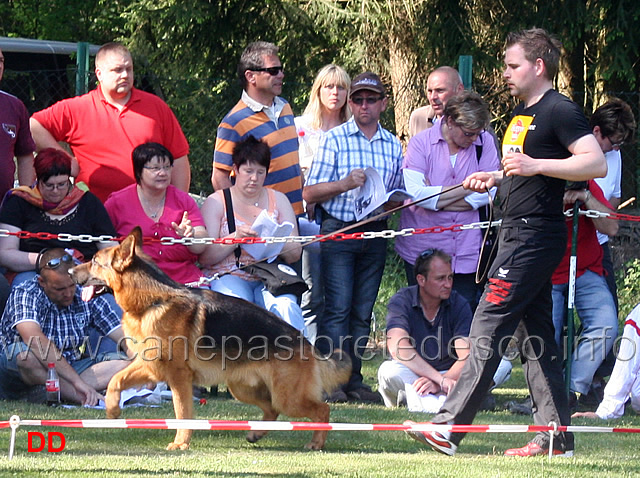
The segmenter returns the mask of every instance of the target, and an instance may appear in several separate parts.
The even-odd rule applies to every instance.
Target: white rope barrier
[[[33,426],[69,428],[132,429],[162,429],[171,430],[180,429],[203,430],[269,431],[325,430],[330,431],[402,431],[470,433],[509,433],[550,432],[551,438],[558,432],[587,433],[640,433],[640,428],[627,428],[584,426],[559,426],[552,422],[548,426],[530,425],[448,425],[425,423],[417,423],[409,425],[399,424],[331,423],[298,422],[292,421],[240,421],[181,419],[88,419],[66,420],[23,420],[15,414],[9,421],[0,421],[0,428],[11,428],[11,437],[9,453],[9,460],[13,457],[15,446],[15,435],[18,428]]]

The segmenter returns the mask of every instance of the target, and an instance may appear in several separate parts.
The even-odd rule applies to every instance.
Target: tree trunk
[[[409,29],[400,32],[399,28],[389,32],[389,66],[391,82],[393,93],[393,105],[395,117],[396,134],[406,148],[409,138],[408,126],[410,114],[415,107],[420,104],[424,89],[424,81],[419,62],[419,56],[413,47],[411,39],[407,33]]]

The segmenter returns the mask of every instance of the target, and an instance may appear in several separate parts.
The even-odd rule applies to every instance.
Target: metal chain
[[[215,244],[228,245],[232,244],[281,243],[298,243],[303,244],[322,238],[321,241],[339,241],[383,238],[390,239],[400,236],[405,237],[413,235],[442,233],[448,231],[455,232],[476,229],[485,229],[489,227],[498,227],[502,221],[498,220],[491,223],[486,221],[448,226],[437,226],[426,228],[406,228],[397,231],[393,230],[373,231],[346,233],[339,233],[325,237],[319,236],[256,237],[234,238],[180,238],[168,237],[156,238],[144,237],[144,244],[159,243],[163,245],[181,244],[187,246],[205,244]],[[84,243],[94,242],[105,243],[122,241],[123,237],[116,237],[108,235],[93,236],[89,234],[74,235],[65,233],[55,234],[44,232],[36,232],[20,231],[14,232],[4,229],[0,229],[0,238],[14,236],[20,239],[28,239],[33,238],[43,240],[57,239],[64,242],[78,241]],[[579,214],[593,219],[600,218],[607,218],[635,222],[640,222],[640,216],[635,216],[591,210],[584,211],[580,209]],[[567,211],[564,216],[571,217],[573,212]]]

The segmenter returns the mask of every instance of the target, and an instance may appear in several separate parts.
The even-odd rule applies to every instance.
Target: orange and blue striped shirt
[[[289,104],[278,96],[275,102],[283,102],[283,108],[277,119],[277,124],[269,118],[263,110],[255,111],[248,106],[243,100],[239,101],[225,117],[218,128],[212,167],[228,171],[232,169],[232,153],[236,143],[249,136],[264,140],[271,148],[271,164],[264,185],[279,191],[286,195],[292,205],[296,216],[304,213],[302,201],[302,189],[303,183],[298,154],[298,141],[293,113]]]

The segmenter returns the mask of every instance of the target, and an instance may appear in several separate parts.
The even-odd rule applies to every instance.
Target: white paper
[[[407,199],[413,199],[412,195],[401,189],[397,189],[387,192],[379,174],[374,168],[369,167],[364,170],[366,178],[365,184],[355,190],[354,211],[356,219],[359,220],[373,213],[378,213],[382,212],[382,205],[389,201],[403,201]]]
[[[438,413],[446,399],[446,394],[440,394],[436,395],[432,394],[428,394],[424,396],[419,396],[416,390],[414,389],[412,384],[405,384],[405,388],[408,410],[412,412]]]
[[[286,221],[281,224],[276,223],[269,215],[266,210],[262,210],[254,222],[251,227],[257,234],[260,238],[269,237],[287,237],[291,235],[294,227],[292,223]],[[281,252],[285,244],[284,242],[275,242],[271,243],[242,244],[241,247],[255,259],[260,260],[267,258],[271,258],[269,262],[275,259]]]

